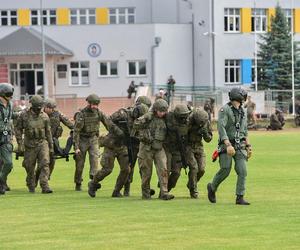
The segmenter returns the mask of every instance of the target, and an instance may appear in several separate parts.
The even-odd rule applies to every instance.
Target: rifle
[[[127,150],[128,151],[129,163],[129,164],[132,169],[134,162],[134,155],[133,146],[132,137],[130,135],[130,129],[128,123],[128,121],[124,120],[122,120],[117,122],[121,123],[119,124],[121,125],[125,124],[126,125],[126,129],[127,131],[123,134],[125,134],[125,138]]]
[[[187,169],[187,162],[185,156],[186,147],[185,146],[185,138],[184,136],[180,136],[179,132],[180,131],[176,130],[176,136],[179,148],[179,150],[181,158],[182,165],[185,171],[185,174],[187,174],[186,167]]]

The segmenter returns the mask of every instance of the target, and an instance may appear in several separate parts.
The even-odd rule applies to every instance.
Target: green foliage
[[[259,89],[275,89],[282,90],[291,89],[292,75],[291,36],[290,28],[287,22],[286,17],[281,7],[277,5],[275,15],[276,16],[271,18],[271,31],[261,35],[261,42],[258,42],[259,47],[258,58],[259,58],[258,65],[259,70],[258,83]],[[294,45],[295,75],[295,86],[300,86],[300,56],[298,44],[295,41]]]

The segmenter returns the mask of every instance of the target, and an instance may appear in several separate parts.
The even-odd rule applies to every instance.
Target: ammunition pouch
[[[162,141],[161,141],[154,139],[151,145],[151,147],[155,150],[161,150],[163,146],[163,145]]]

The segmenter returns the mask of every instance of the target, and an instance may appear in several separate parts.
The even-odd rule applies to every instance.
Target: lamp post
[[[294,117],[295,113],[295,86],[294,69],[294,0],[292,0],[291,5],[291,24],[291,56],[292,76],[292,114]]]
[[[46,63],[45,46],[44,32],[43,17],[43,0],[40,0],[40,18],[41,32],[42,48],[42,52],[43,70],[43,94],[45,99],[48,98],[48,82],[46,68]]]

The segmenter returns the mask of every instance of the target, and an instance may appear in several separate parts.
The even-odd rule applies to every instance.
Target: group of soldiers
[[[162,98],[157,98],[153,104],[147,96],[139,96],[132,107],[120,109],[108,117],[99,109],[100,99],[98,95],[92,94],[86,98],[87,105],[74,115],[74,124],[57,110],[55,101],[50,99],[45,101],[41,96],[35,95],[30,99],[31,107],[19,112],[13,112],[10,102],[13,95],[13,87],[9,84],[0,84],[0,100],[1,118],[0,123],[1,143],[0,194],[4,194],[10,189],[7,185],[7,177],[12,168],[12,134],[14,133],[18,144],[16,152],[19,156],[24,156],[23,165],[27,173],[26,182],[29,192],[34,193],[39,181],[42,192],[46,194],[53,192],[49,185],[49,181],[58,155],[67,156],[72,146],[74,147],[75,170],[74,179],[76,192],[82,190],[82,176],[87,154],[89,155],[89,173],[88,194],[93,198],[101,187],[101,181],[113,171],[115,158],[119,162],[120,170],[112,193],[112,197],[130,196],[130,186],[133,179],[134,167],[138,160],[142,194],[142,199],[149,199],[156,193],[150,186],[154,162],[158,178],[158,186],[160,190],[158,197],[163,200],[170,200],[175,197],[169,192],[175,188],[182,169],[188,169],[188,181],[186,185],[191,198],[195,199],[199,198],[198,183],[205,172],[206,159],[202,141],[210,142],[213,136],[208,114],[201,108],[191,109],[188,105],[178,104],[172,111],[168,111],[168,103]],[[240,89],[235,88],[229,93],[230,103],[220,110],[218,123],[219,137],[218,152],[220,156],[220,170],[216,175],[212,183],[207,184],[208,198],[212,203],[216,202],[215,193],[219,184],[227,177],[230,171],[232,159],[236,161],[236,171],[238,175],[236,204],[249,205],[243,198],[245,190],[246,166],[245,162],[250,157],[251,147],[247,138],[247,119],[242,107],[246,94]],[[72,131],[64,149],[59,146],[59,137],[63,134],[61,122]],[[101,122],[109,133],[105,135],[99,135]],[[99,146],[104,148],[100,159],[101,168],[98,169],[100,153]],[[9,125],[12,118],[14,122],[14,129]]]

